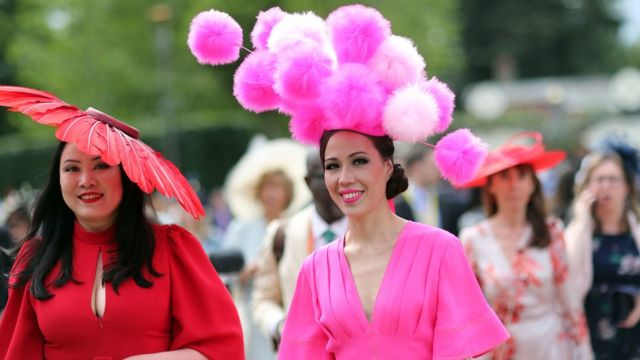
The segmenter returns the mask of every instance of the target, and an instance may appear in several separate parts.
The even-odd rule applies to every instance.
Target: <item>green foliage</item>
[[[613,12],[612,2],[605,0],[542,0],[520,1],[498,0],[461,0],[461,18],[463,25],[463,39],[468,61],[467,80],[472,81],[491,79],[495,76],[494,69],[499,62],[511,64],[515,67],[516,77],[523,78],[556,75],[569,75],[608,72],[620,65],[621,50],[617,38],[617,33],[620,21]]]
[[[14,25],[16,2],[15,0],[0,0],[0,84],[9,84],[13,83],[13,76],[14,68],[12,64],[7,61],[6,50],[10,41],[14,33]],[[13,123],[9,122],[6,112],[0,112],[0,134],[10,133],[15,131],[16,127]]]

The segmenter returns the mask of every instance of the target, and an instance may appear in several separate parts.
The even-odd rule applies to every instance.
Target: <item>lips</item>
[[[78,199],[85,203],[92,203],[96,202],[101,199],[104,195],[100,193],[92,192],[87,192],[89,193],[84,193],[78,196]]]
[[[348,204],[351,204],[357,202],[362,196],[364,192],[363,191],[353,190],[344,190],[339,192],[339,194],[344,202]]]

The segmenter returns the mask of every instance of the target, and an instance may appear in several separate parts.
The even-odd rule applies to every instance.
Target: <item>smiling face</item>
[[[65,147],[61,155],[59,172],[60,176],[60,185],[63,198],[67,205],[75,215],[79,223],[86,229],[90,231],[100,231],[105,230],[113,224],[117,214],[117,210],[122,198],[122,180],[119,166],[111,166],[106,163],[98,156],[89,155],[78,150],[75,144],[68,143]]]
[[[326,186],[333,200],[347,217],[357,217],[368,214],[380,206],[387,206],[386,191],[386,185],[393,171],[393,166],[391,160],[382,158],[370,139],[361,134],[348,131],[338,131],[328,140],[324,156],[324,165],[325,169],[324,176]]]

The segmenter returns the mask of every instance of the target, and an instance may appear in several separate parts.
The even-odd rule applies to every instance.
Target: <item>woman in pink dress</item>
[[[401,167],[392,163],[393,144],[389,136],[375,137],[352,131],[328,131],[321,140],[321,156],[325,169],[325,182],[333,199],[348,218],[349,230],[344,237],[314,252],[304,263],[284,328],[279,359],[465,359],[487,352],[508,338],[508,334],[485,300],[465,257],[461,244],[455,236],[438,228],[403,220],[392,212],[386,201],[407,189],[407,180]]]
[[[394,140],[412,143],[423,142],[428,136],[446,131],[452,120],[454,94],[445,84],[434,78],[428,79],[424,60],[410,40],[391,34],[391,24],[377,10],[361,5],[349,5],[336,9],[324,20],[312,13],[286,14],[276,7],[260,14],[251,35],[255,51],[244,60],[235,75],[234,94],[245,108],[258,112],[273,109],[292,115],[290,129],[296,140],[320,147],[325,183],[332,198],[348,219],[349,229],[344,237],[316,250],[304,262],[284,326],[279,359],[464,359],[485,353],[507,339],[509,335],[485,300],[457,238],[441,229],[404,220],[394,214],[388,201],[405,190],[408,184],[402,168],[393,163]],[[212,45],[237,44],[241,34],[219,38],[239,28],[227,14],[208,10],[193,20],[189,37],[191,49],[201,63],[224,63],[235,60],[239,49],[224,52]],[[465,128],[444,136],[435,147],[434,155],[442,176],[455,183],[469,181],[486,153],[481,141]]]
[[[534,171],[553,167],[565,158],[563,151],[545,151],[540,133],[518,133],[507,143],[490,154],[477,175],[467,186],[483,186],[483,202],[487,219],[462,230],[460,237],[476,275],[489,302],[509,331],[512,338],[485,357],[491,359],[591,359],[591,354],[585,319],[580,299],[575,292],[569,277],[568,264],[561,223],[546,218],[541,184]],[[533,144],[521,144],[517,140],[533,140]]]

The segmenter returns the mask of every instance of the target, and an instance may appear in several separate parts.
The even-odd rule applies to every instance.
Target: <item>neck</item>
[[[498,207],[498,210],[492,217],[496,225],[503,227],[513,228],[517,228],[525,226],[527,222],[526,215],[526,208],[522,207],[509,209]]]
[[[383,206],[378,207],[374,212],[358,217],[348,217],[349,227],[347,241],[352,245],[360,245],[384,242],[395,239],[406,222],[406,220],[400,218],[394,214],[385,202]]]
[[[265,214],[265,219],[267,220],[267,224],[268,223],[279,218],[280,216],[280,212],[272,211],[266,211]]]
[[[595,213],[600,223],[600,229],[603,233],[608,234],[618,234],[624,231],[625,227],[625,213],[623,208],[619,206],[614,207],[596,207]]]
[[[330,224],[340,219],[344,216],[340,211],[333,211],[322,206],[315,204],[315,209],[320,218],[328,224]]]

